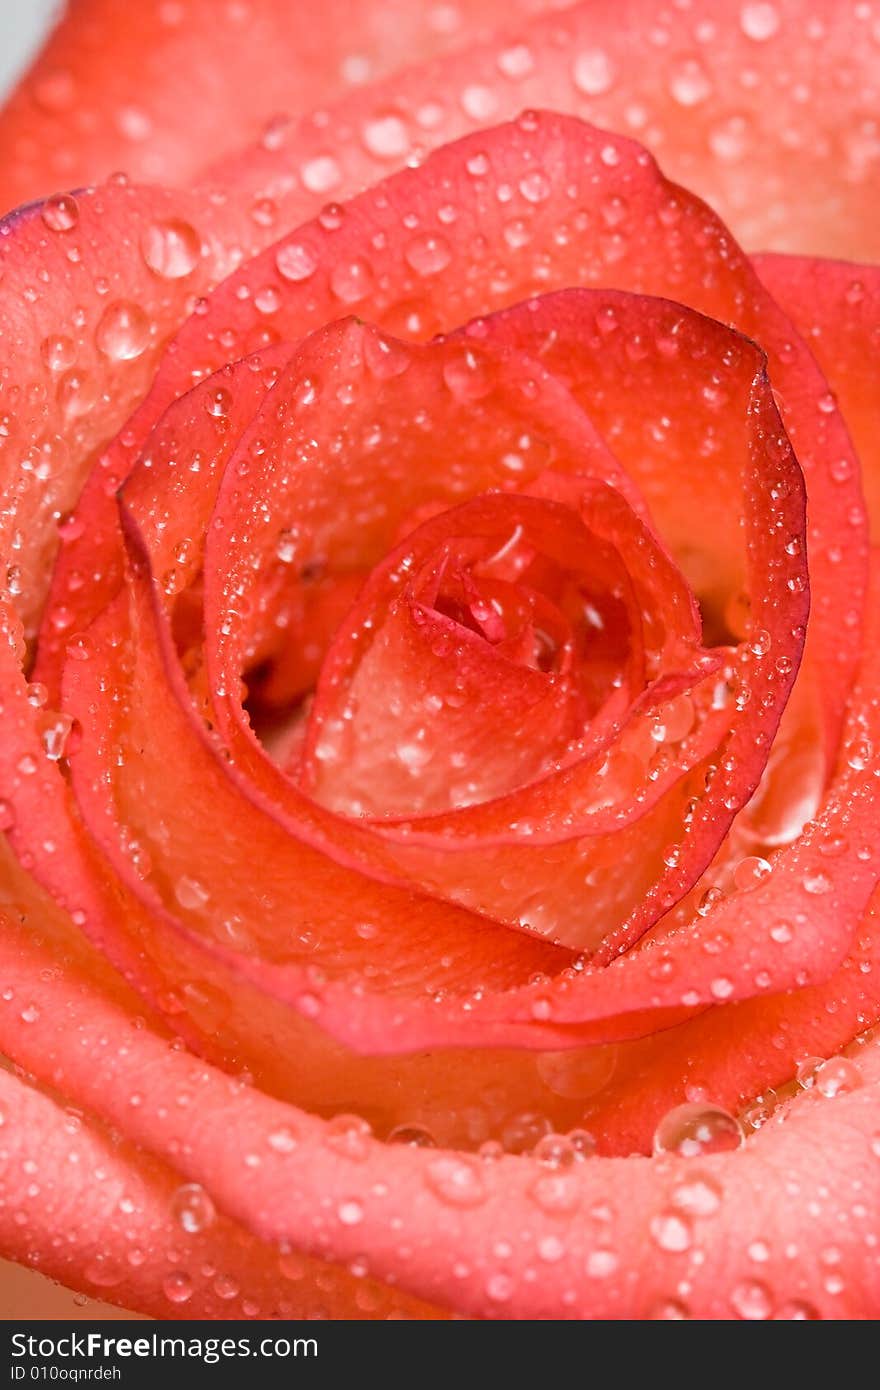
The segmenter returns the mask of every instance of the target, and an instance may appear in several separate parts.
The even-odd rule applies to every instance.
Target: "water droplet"
[[[733,1308],[738,1317],[743,1320],[765,1320],[770,1317],[772,1310],[772,1301],[770,1293],[766,1286],[759,1281],[746,1280],[736,1285],[731,1292],[730,1301]]]
[[[125,1276],[125,1270],[113,1257],[104,1253],[98,1253],[89,1259],[85,1265],[84,1272],[86,1279],[95,1286],[101,1288],[112,1288],[121,1283]]]
[[[437,1146],[437,1142],[431,1131],[421,1125],[407,1124],[401,1124],[394,1127],[387,1136],[387,1142],[401,1144],[409,1147],[426,1148],[433,1148]]]
[[[588,96],[597,96],[606,92],[612,87],[615,77],[615,68],[609,56],[601,49],[590,49],[581,53],[576,57],[573,68],[573,80],[578,90]]]
[[[346,1226],[353,1226],[359,1224],[363,1220],[364,1214],[362,1205],[357,1200],[348,1200],[341,1203],[337,1210],[337,1215],[340,1223]]]
[[[670,1253],[682,1253],[690,1248],[692,1237],[690,1224],[686,1217],[676,1212],[667,1211],[652,1218],[650,1226],[652,1237],[660,1249]]]
[[[579,1190],[576,1182],[571,1175],[563,1172],[547,1172],[536,1179],[529,1190],[530,1195],[540,1209],[548,1214],[569,1214],[576,1208],[579,1202]]]
[[[63,232],[71,230],[76,226],[79,218],[79,211],[77,203],[73,196],[65,194],[59,194],[47,199],[41,210],[42,221],[52,232]]]
[[[324,1133],[324,1142],[335,1152],[356,1161],[363,1161],[369,1156],[372,1133],[371,1127],[363,1117],[347,1114],[339,1114],[328,1121]]]
[[[443,237],[430,234],[426,234],[415,238],[405,248],[404,257],[412,269],[422,276],[428,276],[438,274],[448,266],[452,258],[452,250],[447,240]]]
[[[145,312],[135,303],[127,301],[117,301],[107,306],[96,328],[95,341],[98,348],[106,357],[119,361],[135,359],[141,355],[149,342],[150,332],[150,322]]]
[[[756,887],[772,873],[772,866],[767,860],[759,856],[747,856],[738,863],[734,871],[734,885],[740,892],[745,892]]]
[[[600,1046],[590,1048],[540,1054],[536,1060],[536,1067],[543,1084],[557,1095],[572,1099],[582,1099],[595,1095],[607,1085],[614,1073],[618,1058],[618,1049],[615,1045]]]
[[[186,1302],[192,1297],[193,1291],[192,1279],[183,1271],[174,1271],[165,1278],[162,1285],[164,1294],[169,1301],[175,1304],[181,1304]]]
[[[363,346],[365,364],[370,372],[379,380],[386,380],[401,375],[411,364],[410,352],[404,344],[393,339],[388,339],[376,331],[365,334]]]
[[[520,192],[527,202],[535,204],[544,201],[549,197],[551,190],[551,184],[546,174],[540,170],[533,170],[522,178],[519,183]]]
[[[648,1320],[689,1320],[691,1316],[688,1306],[679,1300],[665,1299],[653,1305],[648,1314]]]
[[[189,1234],[197,1234],[209,1227],[215,1219],[215,1210],[213,1202],[207,1192],[198,1183],[187,1183],[178,1188],[173,1195],[171,1203],[172,1217]]]
[[[373,277],[369,266],[363,259],[337,263],[330,274],[330,288],[337,298],[346,304],[355,303],[363,299],[371,289]]]
[[[184,910],[199,911],[203,910],[210,898],[208,891],[196,880],[185,875],[179,878],[175,886],[175,899]]]
[[[76,356],[76,345],[72,339],[63,335],[53,335],[44,339],[41,344],[41,356],[44,363],[51,371],[56,372],[64,371],[74,363]]]
[[[505,49],[498,54],[497,65],[502,74],[512,80],[521,80],[527,76],[534,70],[535,62],[532,52],[525,44],[520,43]]]
[[[207,413],[215,417],[224,417],[228,415],[232,407],[233,402],[230,392],[224,388],[215,388],[209,391],[205,399],[205,406]]]
[[[762,0],[755,0],[755,3],[748,3],[742,6],[740,13],[740,21],[743,32],[749,38],[757,42],[767,41],[778,31],[780,23],[778,12],[773,4]]]
[[[691,1158],[738,1149],[745,1139],[737,1119],[722,1108],[696,1103],[679,1105],[667,1113],[659,1123],[654,1134],[653,1149],[655,1154],[674,1154],[682,1157]]]
[[[696,59],[686,59],[673,70],[670,80],[670,90],[675,100],[685,107],[690,107],[698,104],[707,99],[713,88],[708,74],[700,61]]]
[[[198,263],[201,252],[200,238],[194,228],[187,222],[177,219],[169,219],[152,224],[144,232],[141,239],[141,252],[148,268],[161,278],[178,279],[189,275]]]
[[[452,1206],[464,1208],[478,1207],[486,1198],[486,1189],[482,1173],[474,1161],[463,1157],[444,1156],[431,1161],[426,1170],[426,1182],[441,1200]]]
[[[781,1305],[773,1315],[773,1320],[821,1320],[821,1313],[811,1304],[802,1300],[792,1300]]]
[[[874,755],[873,743],[868,738],[861,738],[855,740],[847,749],[847,763],[855,771],[864,771],[870,764]]]
[[[838,1057],[824,1062],[815,1070],[814,1089],[827,1098],[834,1098],[848,1094],[860,1087],[862,1083],[861,1073],[856,1065],[844,1057]]]
[[[828,893],[833,887],[832,879],[824,871],[806,872],[802,880],[804,889],[808,894],[816,896]]]
[[[410,140],[405,121],[398,115],[392,112],[377,115],[364,124],[362,136],[364,145],[368,152],[379,158],[386,159],[400,159],[409,151]]]
[[[298,1141],[290,1126],[281,1126],[268,1134],[266,1142],[273,1151],[282,1155],[287,1155],[293,1152],[297,1147]]]
[[[343,178],[338,162],[330,155],[322,155],[309,160],[302,166],[301,171],[302,182],[308,191],[318,194],[322,194],[330,191],[338,186]]]
[[[493,387],[484,361],[468,349],[446,362],[443,367],[443,378],[450,392],[460,401],[465,402],[478,400],[487,396]]]
[[[714,1215],[721,1207],[721,1190],[715,1179],[707,1174],[696,1174],[686,1177],[675,1187],[671,1195],[672,1205],[677,1209],[691,1216],[706,1217]]]
[[[293,282],[297,282],[307,279],[314,273],[318,263],[316,256],[306,247],[298,243],[287,243],[279,248],[275,256],[275,263],[279,273],[284,279]]]

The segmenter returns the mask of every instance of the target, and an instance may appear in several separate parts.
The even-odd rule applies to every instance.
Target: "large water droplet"
[[[615,77],[615,69],[611,60],[605,52],[599,49],[590,49],[581,53],[576,57],[573,68],[573,80],[579,91],[588,96],[596,96],[608,91],[613,84]]]
[[[192,1297],[193,1291],[192,1279],[183,1271],[174,1271],[165,1278],[162,1285],[164,1294],[169,1301],[175,1304],[181,1304],[188,1301]]]
[[[373,277],[369,265],[363,260],[342,261],[333,268],[330,277],[330,288],[337,298],[346,304],[355,303],[363,299],[371,289]]]
[[[452,258],[452,253],[449,243],[444,237],[432,234],[424,234],[413,239],[405,248],[404,257],[412,269],[422,276],[431,276],[439,273],[449,265]]]
[[[827,1098],[834,1098],[845,1095],[859,1088],[862,1083],[862,1077],[857,1065],[844,1057],[837,1057],[824,1062],[816,1069],[814,1082],[815,1090]]]
[[[738,1149],[744,1141],[743,1132],[736,1118],[720,1107],[694,1103],[679,1105],[667,1113],[659,1123],[654,1134],[653,1147],[655,1154],[673,1154],[683,1157],[691,1158]]]
[[[452,1156],[443,1156],[431,1161],[426,1170],[426,1183],[441,1200],[452,1206],[466,1208],[477,1207],[485,1200],[486,1190],[483,1176],[476,1162],[467,1158]]]
[[[115,301],[106,308],[96,328],[95,339],[98,349],[107,357],[118,361],[135,359],[143,353],[149,341],[150,333],[150,322],[145,312],[135,303],[128,301]]]
[[[759,1281],[747,1280],[736,1285],[731,1291],[730,1302],[738,1318],[745,1320],[767,1320],[772,1312],[772,1301],[770,1293],[766,1286]]]
[[[387,112],[375,116],[365,122],[362,133],[363,143],[368,152],[381,159],[400,159],[408,152],[410,140],[406,124],[400,116],[392,112]]]
[[[287,243],[279,248],[275,256],[275,261],[279,274],[285,279],[292,282],[298,282],[306,279],[313,274],[317,266],[317,259],[308,248],[298,243]]]
[[[215,1219],[215,1210],[213,1202],[207,1192],[198,1183],[187,1183],[178,1188],[173,1195],[171,1205],[172,1215],[176,1222],[189,1234],[197,1234],[209,1227]]]
[[[59,194],[47,199],[41,210],[42,219],[46,226],[54,232],[63,232],[71,230],[76,226],[79,219],[79,211],[77,203],[73,196],[65,194]]]
[[[685,1216],[673,1211],[667,1211],[652,1218],[650,1227],[652,1237],[659,1248],[667,1253],[681,1253],[689,1249],[692,1241],[691,1225]]]
[[[191,225],[179,219],[170,219],[152,224],[144,232],[141,239],[141,251],[147,267],[160,277],[171,279],[183,278],[192,272],[198,262],[201,252],[199,236]]]
[[[771,38],[779,29],[780,17],[774,5],[766,0],[754,0],[754,3],[743,4],[740,13],[741,28],[747,37],[757,42],[764,42]]]

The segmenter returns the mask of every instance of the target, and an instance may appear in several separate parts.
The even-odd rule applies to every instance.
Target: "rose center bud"
[[[620,495],[604,485],[547,473],[522,494],[486,494],[418,523],[373,573],[337,633],[324,660],[303,743],[288,768],[304,790],[338,812],[357,816],[411,818],[487,802],[611,749],[628,713],[658,670],[668,633],[664,620],[640,591],[629,570],[627,548],[637,538],[644,545],[647,535]]]

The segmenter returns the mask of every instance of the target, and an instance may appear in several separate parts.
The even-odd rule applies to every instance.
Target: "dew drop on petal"
[[[363,1207],[357,1200],[352,1199],[341,1202],[337,1209],[337,1215],[341,1225],[352,1226],[362,1223],[364,1215]]]
[[[76,356],[76,345],[72,339],[63,335],[53,335],[44,339],[41,344],[41,358],[50,371],[57,372],[65,371],[74,363]]]
[[[648,1314],[648,1320],[689,1320],[691,1316],[688,1306],[679,1300],[671,1299],[662,1299],[653,1305]]]
[[[607,1085],[613,1076],[618,1061],[618,1048],[614,1045],[600,1046],[583,1049],[575,1049],[539,1054],[536,1060],[538,1074],[545,1086],[555,1094],[570,1099],[582,1099],[595,1095]]]
[[[301,178],[306,189],[310,192],[318,194],[326,193],[337,187],[341,183],[342,173],[337,162],[332,156],[324,155],[309,159],[301,168]]]
[[[316,258],[308,248],[298,243],[286,243],[279,248],[275,256],[275,264],[280,275],[285,279],[292,282],[297,282],[307,279],[314,273],[318,263]]]
[[[96,346],[108,358],[119,361],[135,359],[141,355],[149,342],[150,332],[150,322],[145,312],[136,303],[120,300],[109,304],[100,318],[95,333]]]
[[[660,1249],[669,1253],[682,1253],[690,1248],[692,1241],[692,1233],[690,1223],[686,1216],[674,1211],[667,1211],[657,1215],[651,1220],[650,1227],[652,1238]]]
[[[66,194],[60,194],[47,199],[41,210],[42,221],[52,232],[62,232],[69,231],[76,227],[79,219],[79,211],[77,203],[73,196]]]
[[[682,62],[674,68],[670,80],[670,88],[673,98],[681,105],[687,107],[694,106],[706,100],[712,92],[712,85],[709,77],[701,62],[695,59],[689,59]]]
[[[837,1057],[824,1062],[816,1068],[814,1080],[814,1089],[826,1098],[834,1098],[848,1094],[860,1087],[862,1083],[861,1073],[856,1064],[844,1057]]]
[[[379,158],[386,159],[397,159],[402,157],[409,151],[410,139],[405,122],[400,116],[392,112],[380,114],[366,121],[363,128],[362,136],[364,145],[368,152]]]
[[[674,1186],[671,1195],[671,1203],[676,1209],[694,1217],[708,1217],[713,1215],[720,1209],[722,1197],[721,1189],[714,1177],[707,1173],[689,1173]]]
[[[738,1120],[723,1108],[695,1103],[677,1106],[662,1118],[655,1131],[652,1149],[656,1155],[669,1154],[690,1158],[734,1150],[740,1147],[745,1139]]]
[[[215,1220],[215,1209],[212,1200],[203,1187],[196,1183],[187,1183],[178,1188],[172,1196],[171,1207],[173,1218],[187,1234],[197,1234],[208,1228]]]
[[[480,1169],[474,1161],[462,1157],[444,1156],[431,1161],[426,1170],[426,1183],[439,1198],[450,1206],[465,1208],[477,1207],[482,1204],[486,1196],[485,1182]]]
[[[297,1147],[298,1143],[296,1136],[289,1126],[281,1126],[267,1134],[267,1145],[276,1153],[283,1155],[291,1154]]]
[[[767,1320],[771,1315],[773,1309],[771,1295],[766,1286],[761,1281],[746,1280],[736,1285],[731,1291],[730,1299],[731,1305],[738,1318],[744,1320]]]
[[[364,260],[343,261],[334,266],[330,276],[330,289],[341,302],[348,304],[355,303],[363,299],[369,292],[372,285],[372,271]]]
[[[362,1117],[349,1114],[339,1114],[328,1121],[324,1133],[324,1143],[335,1152],[347,1158],[357,1161],[363,1161],[369,1156],[372,1131],[367,1121]]]
[[[744,35],[756,42],[766,42],[779,30],[780,18],[775,5],[766,0],[754,0],[743,5],[740,12],[740,22]]]
[[[191,1278],[183,1271],[174,1271],[165,1278],[162,1286],[164,1294],[169,1301],[175,1304],[181,1304],[187,1302],[193,1295],[193,1286]]]
[[[102,1253],[98,1253],[89,1259],[84,1268],[83,1272],[88,1282],[98,1288],[112,1288],[121,1283],[125,1277],[125,1271],[112,1256]]]
[[[208,392],[205,401],[205,409],[209,415],[220,418],[228,416],[233,404],[231,393],[224,388],[214,388]]]
[[[191,273],[198,263],[202,251],[198,234],[190,224],[180,219],[168,219],[151,224],[144,232],[141,238],[141,252],[148,268],[161,278],[172,279],[183,278]]]
[[[424,234],[413,239],[404,250],[404,257],[411,268],[418,274],[426,277],[440,273],[451,263],[452,252],[448,242],[444,237],[431,234]]]
[[[773,1320],[821,1320],[821,1313],[811,1304],[802,1300],[792,1300],[781,1305],[773,1315]]]
[[[437,1148],[437,1140],[430,1130],[422,1126],[414,1124],[399,1124],[390,1131],[387,1137],[387,1142],[399,1144],[415,1148]]]
[[[615,78],[615,69],[610,57],[601,49],[590,49],[582,51],[575,59],[572,72],[574,84],[580,92],[587,96],[598,96],[608,91],[613,85]]]

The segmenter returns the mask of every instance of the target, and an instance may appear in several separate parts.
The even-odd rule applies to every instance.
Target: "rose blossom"
[[[648,5],[328,4],[308,34],[286,3],[145,5],[127,17],[104,0],[71,8],[2,117],[7,205],[36,198],[0,226],[5,591],[0,764],[5,880],[0,1048],[19,1070],[0,1073],[3,1253],[91,1295],[158,1317],[870,1318],[878,1313],[880,1062],[876,1041],[878,575],[868,536],[878,514],[876,373],[880,292],[875,257],[880,16],[868,5]]]

